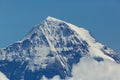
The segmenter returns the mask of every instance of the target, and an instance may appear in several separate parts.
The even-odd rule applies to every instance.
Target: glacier
[[[0,49],[0,71],[6,75],[10,80],[41,80],[45,75],[45,78],[50,79],[55,77],[53,76],[59,75],[60,79],[68,79],[68,78],[73,76],[72,72],[73,66],[79,63],[83,57],[89,57],[93,59],[98,62],[100,62],[108,60],[114,62],[118,64],[120,63],[120,54],[116,53],[115,51],[100,43],[96,41],[86,29],[79,27],[76,26],[67,22],[49,16],[42,22],[34,27],[33,28],[23,39],[12,44],[5,48]]]

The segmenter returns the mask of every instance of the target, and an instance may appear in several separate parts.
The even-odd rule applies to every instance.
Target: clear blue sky
[[[48,16],[52,16],[66,21],[69,22],[78,26],[81,26],[89,30],[96,39],[98,41],[107,45],[115,50],[120,52],[120,0],[0,0],[0,48],[6,47],[8,45],[14,43],[14,42],[22,39],[29,31],[35,25],[39,23],[43,20]]]

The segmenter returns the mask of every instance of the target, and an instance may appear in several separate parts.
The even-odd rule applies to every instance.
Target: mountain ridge
[[[79,28],[76,26],[66,22],[49,16],[42,22],[31,30],[25,38],[20,41],[18,41],[15,43],[3,49],[0,49],[0,71],[1,71],[11,80],[21,80],[19,79],[28,80],[33,80],[33,79],[37,80],[41,79],[44,74],[47,78],[51,78],[55,76],[56,75],[60,75],[61,79],[66,79],[64,78],[72,76],[71,73],[72,68],[73,64],[77,64],[80,60],[81,57],[87,56],[91,57],[97,61],[102,61],[105,59],[117,62],[118,63],[120,62],[120,58],[117,53],[116,53],[111,49],[107,47],[100,43],[96,42],[96,41],[90,34],[87,30],[83,28]],[[12,69],[9,69],[9,66],[12,66]],[[18,70],[20,69],[21,71]],[[29,76],[30,74],[30,78]]]

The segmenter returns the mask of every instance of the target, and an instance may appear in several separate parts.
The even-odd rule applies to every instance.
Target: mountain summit
[[[59,75],[61,79],[64,79],[72,76],[71,73],[72,68],[73,64],[77,64],[80,61],[81,57],[87,56],[92,58],[99,62],[102,61],[106,60],[110,60],[114,62],[120,63],[120,56],[111,49],[100,43],[96,42],[96,41],[90,34],[86,29],[82,28],[76,26],[61,20],[51,17],[47,17],[45,20],[38,25],[33,28],[28,34],[27,36],[20,41],[17,42],[3,49],[0,49],[0,71],[4,73],[10,80],[39,80],[44,76],[45,76],[49,79],[55,76],[55,75]]]

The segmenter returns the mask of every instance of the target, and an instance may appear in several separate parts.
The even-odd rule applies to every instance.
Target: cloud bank
[[[73,66],[72,73],[73,77],[72,77],[68,79],[65,80],[120,80],[120,64],[118,64],[112,61],[107,60],[101,61],[103,62],[98,62],[93,59],[89,57],[84,57],[82,58],[81,58],[80,62],[77,64]],[[46,77],[42,77],[45,78],[42,80],[61,80],[59,76],[56,76],[52,79],[47,79]]]
[[[102,62],[98,62],[93,59],[88,57],[85,57],[81,59],[80,63],[77,63],[79,64],[73,66],[72,75],[74,76],[69,80],[120,80],[120,64],[118,64],[114,62],[106,60]]]

